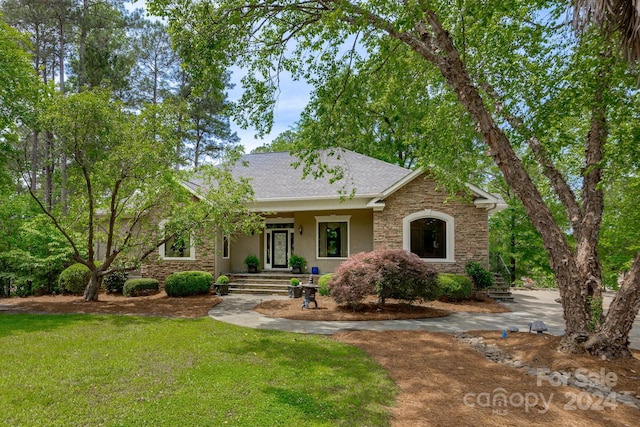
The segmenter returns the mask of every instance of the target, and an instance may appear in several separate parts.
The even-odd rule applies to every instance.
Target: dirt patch
[[[254,310],[269,317],[277,317],[295,320],[336,321],[395,320],[443,317],[455,312],[497,313],[510,312],[508,308],[488,298],[484,299],[457,303],[445,303],[437,301],[409,305],[405,303],[389,299],[384,305],[379,305],[374,297],[367,299],[362,309],[356,312],[347,307],[337,305],[330,297],[317,296],[318,308],[312,303],[310,309],[301,309],[303,299],[299,298],[283,300],[267,300],[256,306]]]
[[[390,408],[393,426],[520,426],[543,425],[566,426],[636,426],[640,412],[613,399],[591,394],[572,387],[553,384],[519,369],[492,362],[470,346],[457,342],[450,334],[404,331],[387,331],[383,332],[360,331],[335,334],[335,339],[363,348],[387,370],[400,389],[395,407]],[[631,360],[601,363],[597,358],[585,360],[557,352],[557,338],[524,333],[502,340],[500,332],[483,332],[482,334],[506,350],[528,354],[551,366],[572,363],[598,374],[601,369],[618,375],[620,391],[633,386],[632,376],[622,382],[623,377],[640,371],[639,353]],[[634,393],[640,393],[640,387],[636,379]]]
[[[170,298],[164,291],[153,295],[137,297],[127,297],[103,293],[99,295],[98,301],[87,302],[80,296],[66,296],[62,295],[19,298],[0,299],[0,304],[7,306],[0,313],[71,313],[104,314],[142,315],[166,317],[177,317],[194,318],[207,316],[210,309],[222,301],[219,297],[209,295],[178,298]]]

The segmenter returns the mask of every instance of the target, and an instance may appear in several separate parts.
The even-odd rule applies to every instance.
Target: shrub
[[[328,283],[328,291],[338,304],[346,304],[355,310],[359,309],[366,295],[377,294],[380,302],[384,303],[386,298],[394,298],[406,301],[410,303],[417,300],[432,300],[437,298],[439,293],[436,281],[437,273],[431,267],[427,265],[415,254],[402,250],[381,250],[356,254],[348,259],[339,266],[332,278]]]
[[[228,284],[229,282],[229,278],[225,275],[221,275],[217,278],[216,283],[217,284],[222,284],[220,285]]]
[[[123,289],[123,294],[128,297],[132,297],[148,295],[158,292],[159,288],[159,284],[158,280],[149,278],[138,278],[136,279],[130,279],[125,282]]]
[[[471,297],[473,290],[473,286],[470,278],[464,275],[450,274],[439,274],[437,280],[441,295],[440,299],[444,301],[459,301],[467,299]]]
[[[477,289],[484,289],[490,287],[494,285],[494,280],[493,275],[482,266],[479,262],[474,261],[470,261],[466,264],[465,269],[467,274],[472,280]]]
[[[290,282],[290,286],[297,286],[301,283],[300,282],[298,278],[291,278],[289,282]]]
[[[289,260],[289,266],[293,268],[301,268],[301,269],[305,267],[307,263],[306,259],[303,257],[298,255],[292,254]]]
[[[249,255],[245,258],[244,262],[247,267],[256,267],[256,269],[259,265],[260,261],[258,257],[254,255]]]
[[[104,277],[103,282],[103,286],[107,293],[114,294],[119,294],[123,292],[124,285],[128,278],[128,273],[125,271],[115,271]]]
[[[61,293],[66,294],[82,294],[86,288],[91,278],[91,272],[88,267],[80,263],[76,263],[63,270],[58,279],[58,288]]]
[[[213,277],[211,273],[200,271],[185,271],[170,274],[165,281],[165,292],[171,297],[181,297],[195,295],[205,294],[209,292],[213,281]]]
[[[318,280],[318,284],[319,288],[318,291],[320,295],[324,296],[328,296],[329,294],[328,284],[331,279],[332,279],[333,275],[332,273],[327,273],[329,274],[322,275]]]

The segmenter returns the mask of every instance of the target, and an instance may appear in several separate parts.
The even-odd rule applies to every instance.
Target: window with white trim
[[[316,217],[317,245],[317,258],[347,258],[349,255],[349,225],[350,215],[346,216],[330,216]]]
[[[191,235],[187,233],[182,233],[171,237],[163,244],[159,248],[160,258],[166,260],[195,260],[195,248],[193,239]],[[164,224],[161,225],[164,231]]]
[[[416,254],[425,261],[438,262],[454,262],[454,218],[441,212],[426,210],[409,215],[403,219],[403,248]]]
[[[229,259],[230,257],[230,239],[228,235],[223,235],[222,248],[222,258],[225,259]]]

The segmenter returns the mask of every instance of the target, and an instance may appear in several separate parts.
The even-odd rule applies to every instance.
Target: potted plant
[[[257,269],[259,265],[260,261],[258,257],[254,255],[249,255],[245,258],[244,262],[248,269],[249,274],[250,273],[257,273]]]
[[[305,267],[307,262],[305,258],[302,257],[294,254],[292,254],[289,260],[289,266],[292,267],[292,272],[295,274],[300,274]]]
[[[289,283],[290,283],[288,287],[289,298],[298,298],[302,297],[302,288],[300,285],[299,287],[300,283],[299,279],[295,278],[291,278]]]
[[[227,295],[229,290],[229,279],[228,277],[224,275],[220,275],[217,279],[216,281],[216,285],[214,287],[217,295]]]

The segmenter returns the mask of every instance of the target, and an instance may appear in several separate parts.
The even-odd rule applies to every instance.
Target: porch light
[[[301,224],[299,227],[299,234],[302,235],[303,233],[303,228]]]

